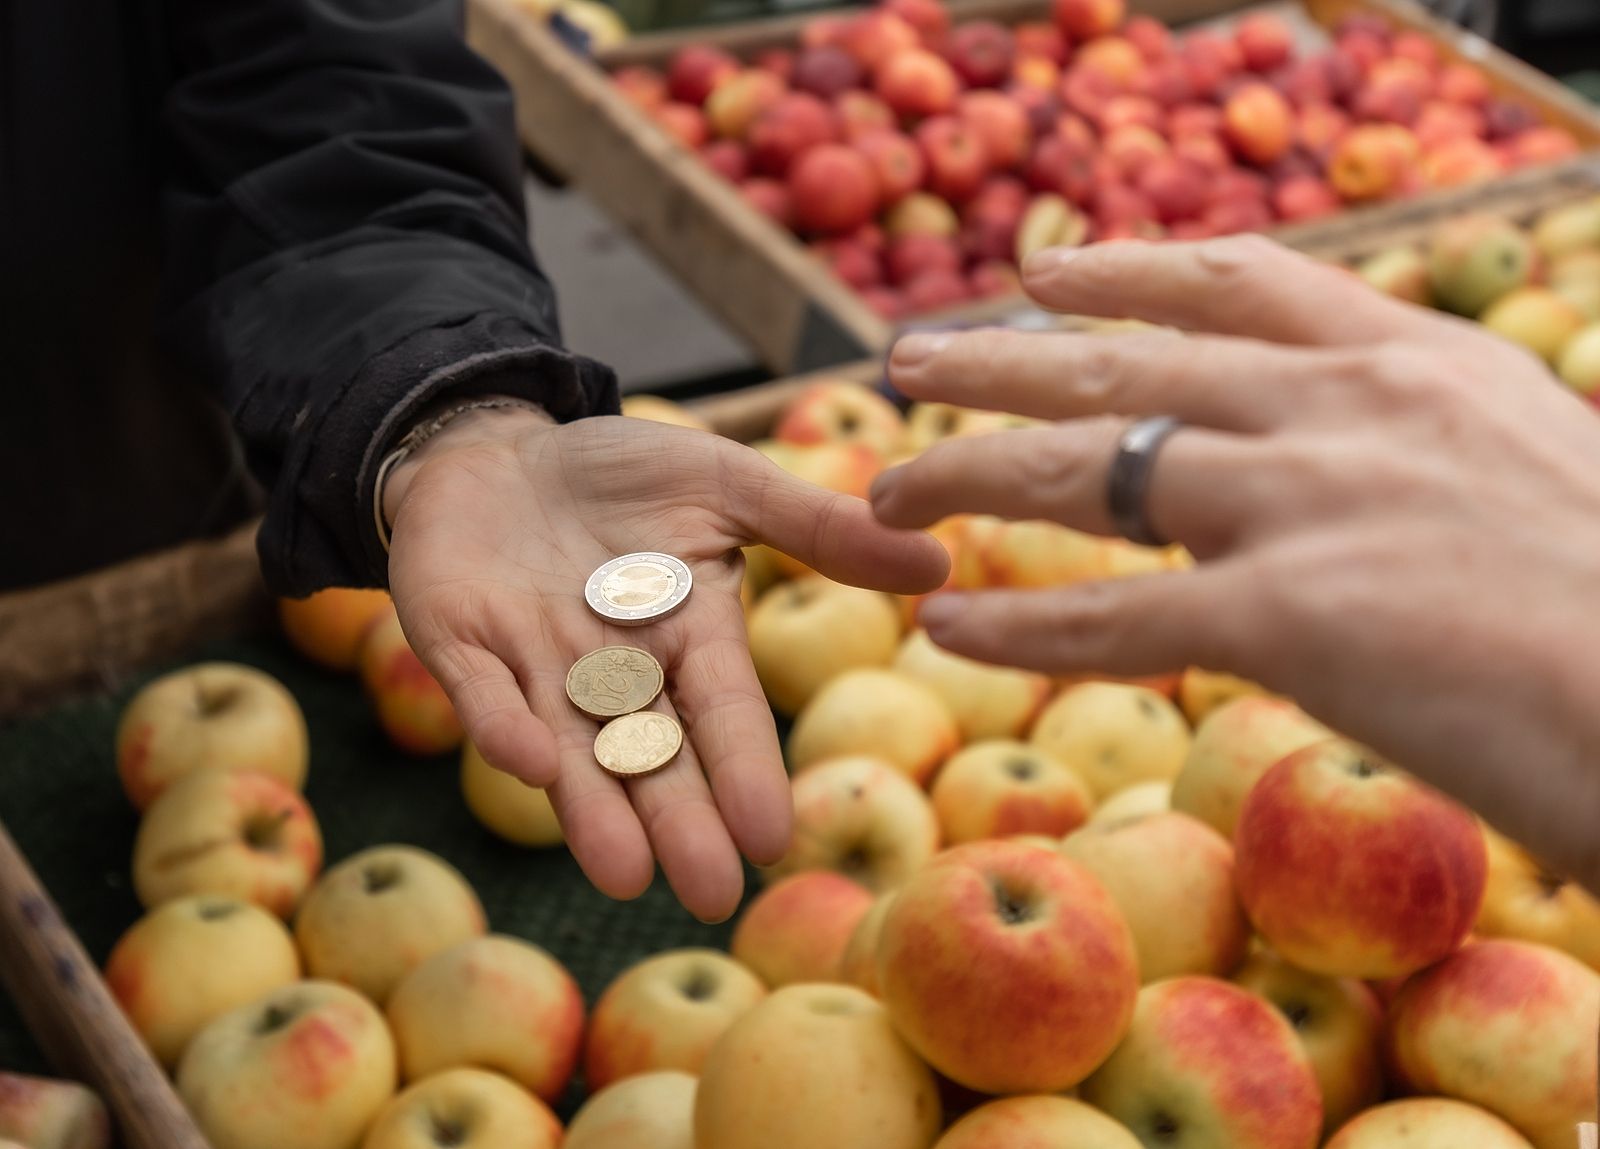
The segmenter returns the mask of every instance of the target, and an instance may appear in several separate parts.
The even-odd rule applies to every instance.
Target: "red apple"
[[[1351,121],[1344,111],[1330,104],[1313,104],[1302,109],[1299,113],[1296,134],[1296,144],[1326,164],[1350,128]]]
[[[897,287],[905,288],[912,280],[933,271],[958,272],[962,266],[961,252],[954,240],[933,235],[911,234],[894,239],[890,242],[885,260],[890,283]]]
[[[1264,83],[1252,82],[1244,85],[1229,98],[1224,108],[1224,132],[1229,142],[1240,155],[1251,162],[1262,166],[1269,165],[1287,152],[1293,143],[1295,122],[1293,113],[1288,104],[1276,90]]]
[[[896,113],[904,117],[921,117],[936,116],[953,110],[960,88],[960,82],[950,65],[933,53],[919,49],[908,49],[897,53],[884,62],[875,75],[875,91]]]
[[[921,150],[913,140],[898,131],[882,129],[864,133],[853,143],[872,165],[878,180],[881,202],[886,205],[896,203],[922,186],[926,176],[927,166]]]
[[[785,175],[798,156],[815,146],[837,140],[841,132],[838,118],[828,104],[807,93],[791,92],[785,94],[754,121],[749,130],[748,139],[753,169],[764,174]]]
[[[1123,225],[1145,222],[1157,222],[1157,209],[1148,196],[1136,189],[1120,183],[1107,183],[1096,187],[1093,201],[1094,217],[1097,229],[1103,231]]]
[[[883,0],[881,8],[898,16],[915,29],[925,47],[936,50],[944,43],[950,31],[950,15],[941,0]]]
[[[989,172],[988,157],[982,140],[958,119],[951,116],[936,116],[920,124],[914,133],[928,167],[927,182],[930,191],[958,204],[974,195]]]
[[[1142,15],[1130,18],[1121,30],[1121,35],[1136,47],[1148,63],[1155,64],[1169,60],[1175,52],[1175,41],[1171,30],[1157,19]]]
[[[756,119],[777,103],[785,93],[783,81],[766,70],[750,69],[725,80],[706,99],[705,114],[712,131],[718,136],[729,139],[743,139]]]
[[[1019,55],[1014,59],[1009,87],[1047,91],[1053,91],[1061,82],[1061,67],[1044,56]]]
[[[709,129],[704,114],[696,107],[683,103],[669,102],[651,110],[648,114],[667,134],[684,146],[694,150],[701,147],[709,138]]]
[[[1388,58],[1388,48],[1385,36],[1366,30],[1356,30],[1338,37],[1337,51],[1351,59],[1359,66],[1363,75],[1367,74],[1377,65]]]
[[[749,164],[748,153],[741,144],[733,140],[718,140],[710,143],[701,149],[701,157],[708,167],[730,182],[738,183],[744,180],[748,174]]]
[[[1233,170],[1233,159],[1228,149],[1217,136],[1189,135],[1177,139],[1172,148],[1173,155],[1191,163],[1214,175]]]
[[[1258,172],[1235,168],[1217,176],[1208,184],[1209,198],[1212,203],[1232,201],[1252,201],[1265,202],[1269,196],[1271,188],[1267,179]]]
[[[1125,0],[1053,0],[1052,12],[1056,25],[1073,41],[1082,41],[1109,34],[1122,25],[1126,16]]]
[[[752,60],[753,66],[769,72],[788,84],[792,78],[797,55],[792,51],[784,48],[769,48],[757,53]]]
[[[1424,151],[1420,163],[1420,171],[1423,182],[1431,188],[1462,187],[1495,179],[1507,169],[1507,164],[1495,147],[1475,138],[1460,138],[1446,141]]]
[[[1546,125],[1529,129],[1516,135],[1509,141],[1510,157],[1514,166],[1523,167],[1554,163],[1576,156],[1581,150],[1581,145],[1573,134],[1565,128]]]
[[[1201,229],[1182,236],[1178,234],[1178,228],[1197,221],[1183,221],[1172,229],[1174,238],[1197,239],[1256,231],[1265,231],[1274,224],[1274,215],[1265,200],[1233,200],[1212,204],[1199,222]]]
[[[772,988],[795,983],[836,980],[841,957],[857,925],[872,906],[874,897],[865,887],[831,870],[813,870],[791,875],[770,886],[747,903],[736,925],[729,948],[734,956]]]
[[[826,45],[837,45],[843,41],[847,27],[855,16],[844,14],[821,13],[806,21],[800,29],[799,42],[801,48],[811,48]]]
[[[1280,17],[1270,12],[1249,13],[1239,21],[1234,31],[1234,38],[1239,48],[1246,68],[1257,73],[1270,73],[1288,64],[1293,56],[1293,35],[1287,23]]]
[[[865,12],[846,20],[839,35],[838,45],[851,54],[868,73],[874,73],[897,54],[920,48],[921,40],[914,27],[898,15],[882,8]]]
[[[1097,242],[1136,241],[1153,241],[1168,237],[1169,233],[1167,228],[1153,221],[1143,220],[1130,220],[1117,222],[1097,227],[1096,236]]]
[[[1171,155],[1155,158],[1140,174],[1135,184],[1151,201],[1161,222],[1170,224],[1179,220],[1199,217],[1209,204],[1208,175],[1206,170],[1189,161]]]
[[[1219,137],[1224,129],[1224,119],[1221,110],[1209,104],[1188,103],[1173,109],[1168,116],[1167,130],[1174,141],[1192,135],[1208,137]]]
[[[934,270],[919,276],[908,283],[903,290],[908,314],[920,314],[952,307],[967,301],[970,297],[968,285],[962,276],[957,272]]]
[[[655,69],[643,66],[628,66],[612,74],[612,81],[629,101],[648,111],[668,101],[666,78]]]
[[[1065,64],[1069,51],[1067,41],[1058,26],[1040,21],[1027,21],[1015,25],[1012,30],[1016,55],[1034,56],[1050,60],[1059,66]]]
[[[1054,134],[1088,152],[1094,151],[1098,143],[1096,132],[1087,120],[1073,112],[1060,112],[1050,129]]]
[[[943,49],[943,54],[960,78],[970,87],[988,88],[997,87],[1010,76],[1017,49],[1010,29],[994,21],[979,19],[962,24],[951,33]]]
[[[1020,166],[1028,156],[1032,142],[1032,132],[1027,113],[1019,102],[1009,96],[993,91],[973,91],[962,94],[957,103],[957,117],[980,141],[989,166],[997,170],[1009,170]]]
[[[1108,134],[1103,143],[1103,155],[1114,167],[1122,179],[1132,182],[1154,160],[1170,153],[1170,147],[1162,136],[1148,128],[1134,125],[1120,128]]]
[[[1066,109],[1090,121],[1097,121],[1106,103],[1119,93],[1115,83],[1110,77],[1098,70],[1073,67],[1062,74],[1059,85],[1059,95]]]
[[[854,141],[866,133],[896,127],[896,119],[893,110],[877,96],[865,91],[852,90],[840,94],[833,103],[846,140]]]
[[[740,188],[740,192],[748,202],[764,215],[786,228],[793,226],[793,215],[791,199],[787,187],[780,181],[762,178],[747,180]]]
[[[1127,40],[1117,36],[1106,36],[1084,45],[1078,50],[1072,65],[1075,70],[1096,72],[1107,78],[1118,93],[1133,93],[1146,72],[1146,64],[1138,49]]]
[[[810,250],[827,264],[833,274],[855,289],[860,290],[880,285],[883,281],[883,269],[877,256],[859,244],[847,239],[820,241],[809,246]]]
[[[884,319],[893,321],[904,317],[907,313],[906,305],[903,295],[894,289],[883,287],[865,289],[860,293],[863,301],[874,313]]]
[[[1395,34],[1390,45],[1390,53],[1393,58],[1413,62],[1430,73],[1436,72],[1440,68],[1441,61],[1438,46],[1430,36],[1420,32],[1411,30],[1403,30]]]
[[[1164,129],[1166,116],[1162,106],[1152,99],[1142,96],[1119,95],[1112,98],[1101,108],[1097,122],[1102,133],[1109,133],[1123,126],[1143,126],[1159,133]]]
[[[864,77],[864,71],[856,59],[837,45],[825,45],[803,50],[796,58],[791,83],[796,90],[807,92],[823,99],[831,99],[845,91],[860,87]]]
[[[1537,112],[1525,105],[1511,100],[1495,98],[1484,105],[1488,140],[1499,142],[1541,125],[1541,118]]]
[[[1017,229],[1029,199],[1027,188],[1019,181],[1008,177],[990,178],[973,199],[969,200],[962,208],[962,246],[968,257],[975,261],[1004,261],[1013,258]]]
[[[1297,222],[1319,218],[1337,213],[1343,207],[1339,195],[1324,181],[1316,177],[1298,176],[1284,181],[1274,190],[1272,202],[1276,214],[1285,221]]]
[[[1481,140],[1487,134],[1487,124],[1481,111],[1470,105],[1452,103],[1436,99],[1423,106],[1413,129],[1420,147],[1426,151],[1450,141],[1461,139]]]
[[[1400,189],[1417,160],[1418,152],[1415,137],[1404,128],[1390,124],[1363,124],[1353,128],[1342,137],[1328,163],[1328,181],[1344,199],[1357,201],[1379,199],[1393,194]]]
[[[1427,89],[1412,76],[1405,74],[1389,74],[1381,76],[1374,73],[1358,91],[1352,103],[1352,110],[1357,118],[1364,121],[1390,123],[1410,127],[1416,123],[1427,95]]]
[[[671,99],[680,103],[696,106],[702,105],[716,87],[737,75],[741,69],[738,61],[719,48],[701,44],[693,44],[685,47],[675,54],[669,64],[667,76],[667,89]]]
[[[988,260],[976,266],[968,277],[972,294],[978,298],[1004,297],[1019,294],[1022,290],[1020,276],[1015,266],[1007,260]]]
[[[1058,194],[1081,206],[1088,202],[1095,185],[1091,153],[1060,136],[1050,136],[1041,140],[1026,164],[1024,175],[1029,185],[1036,190]]]
[[[1440,72],[1436,84],[1436,91],[1439,98],[1452,103],[1478,108],[1488,103],[1493,95],[1493,90],[1484,72],[1477,65],[1461,62],[1447,64]]]
[[[880,196],[877,172],[864,155],[852,148],[838,144],[822,144],[800,155],[789,175],[788,184],[797,224],[801,230],[821,234],[837,234],[855,229],[871,220],[878,209]]]

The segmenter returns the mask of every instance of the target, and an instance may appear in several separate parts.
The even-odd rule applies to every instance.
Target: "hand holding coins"
[[[605,722],[595,741],[595,758],[606,771],[622,777],[640,777],[668,765],[682,747],[683,731],[669,715],[646,710],[659,695],[665,682],[661,666],[647,651],[633,647],[609,645],[583,656],[570,668],[565,689],[574,706],[588,716]],[[623,556],[603,564],[588,578],[584,598],[596,615],[619,625],[644,625],[670,615],[686,601],[693,582],[688,566],[671,556],[651,551]]]

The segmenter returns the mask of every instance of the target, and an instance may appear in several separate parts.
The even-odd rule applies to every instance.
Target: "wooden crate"
[[[896,329],[812,258],[794,236],[753,209],[737,191],[661,130],[615,89],[604,70],[630,64],[662,65],[686,42],[711,42],[739,55],[794,43],[807,17],[782,18],[720,28],[639,37],[595,62],[575,54],[511,0],[471,0],[467,30],[476,48],[500,68],[515,90],[520,133],[530,152],[592,196],[750,344],[766,366],[783,375],[882,352]],[[1479,63],[1497,90],[1534,106],[1551,122],[1568,127],[1587,146],[1600,148],[1600,113],[1558,83],[1479,39],[1441,22],[1404,0],[1299,0],[1306,16],[1325,27],[1356,11],[1378,14],[1397,26],[1422,31],[1438,41],[1445,56]],[[1175,26],[1256,6],[1237,0],[1135,0],[1131,7]],[[981,15],[1011,22],[1047,12],[1048,0],[952,0],[957,20]],[[1034,311],[1019,297],[915,318],[914,324],[1023,318]]]

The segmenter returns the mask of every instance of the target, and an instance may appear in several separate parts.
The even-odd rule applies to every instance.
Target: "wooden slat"
[[[0,825],[0,977],[26,1019],[33,1034],[59,1071],[86,1082],[98,1092],[112,1113],[126,1149],[210,1149],[161,1070],[122,1013],[84,949],[6,831]]]

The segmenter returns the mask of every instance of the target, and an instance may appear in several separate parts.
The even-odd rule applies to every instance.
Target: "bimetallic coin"
[[[652,552],[642,552],[623,556],[606,562],[590,576],[585,589],[586,602],[597,615],[619,625],[642,625],[670,615],[685,603],[692,587],[692,574],[684,563],[669,555]]]
[[[667,715],[653,711],[639,711],[616,718],[601,729],[596,738],[594,750],[597,761],[610,773],[624,777],[635,777],[651,773],[667,765],[679,753],[684,733],[678,723]]]
[[[565,691],[573,705],[591,717],[602,719],[612,718],[646,708],[659,695],[664,683],[662,667],[648,652],[637,648],[609,645],[581,657],[568,672]]]

